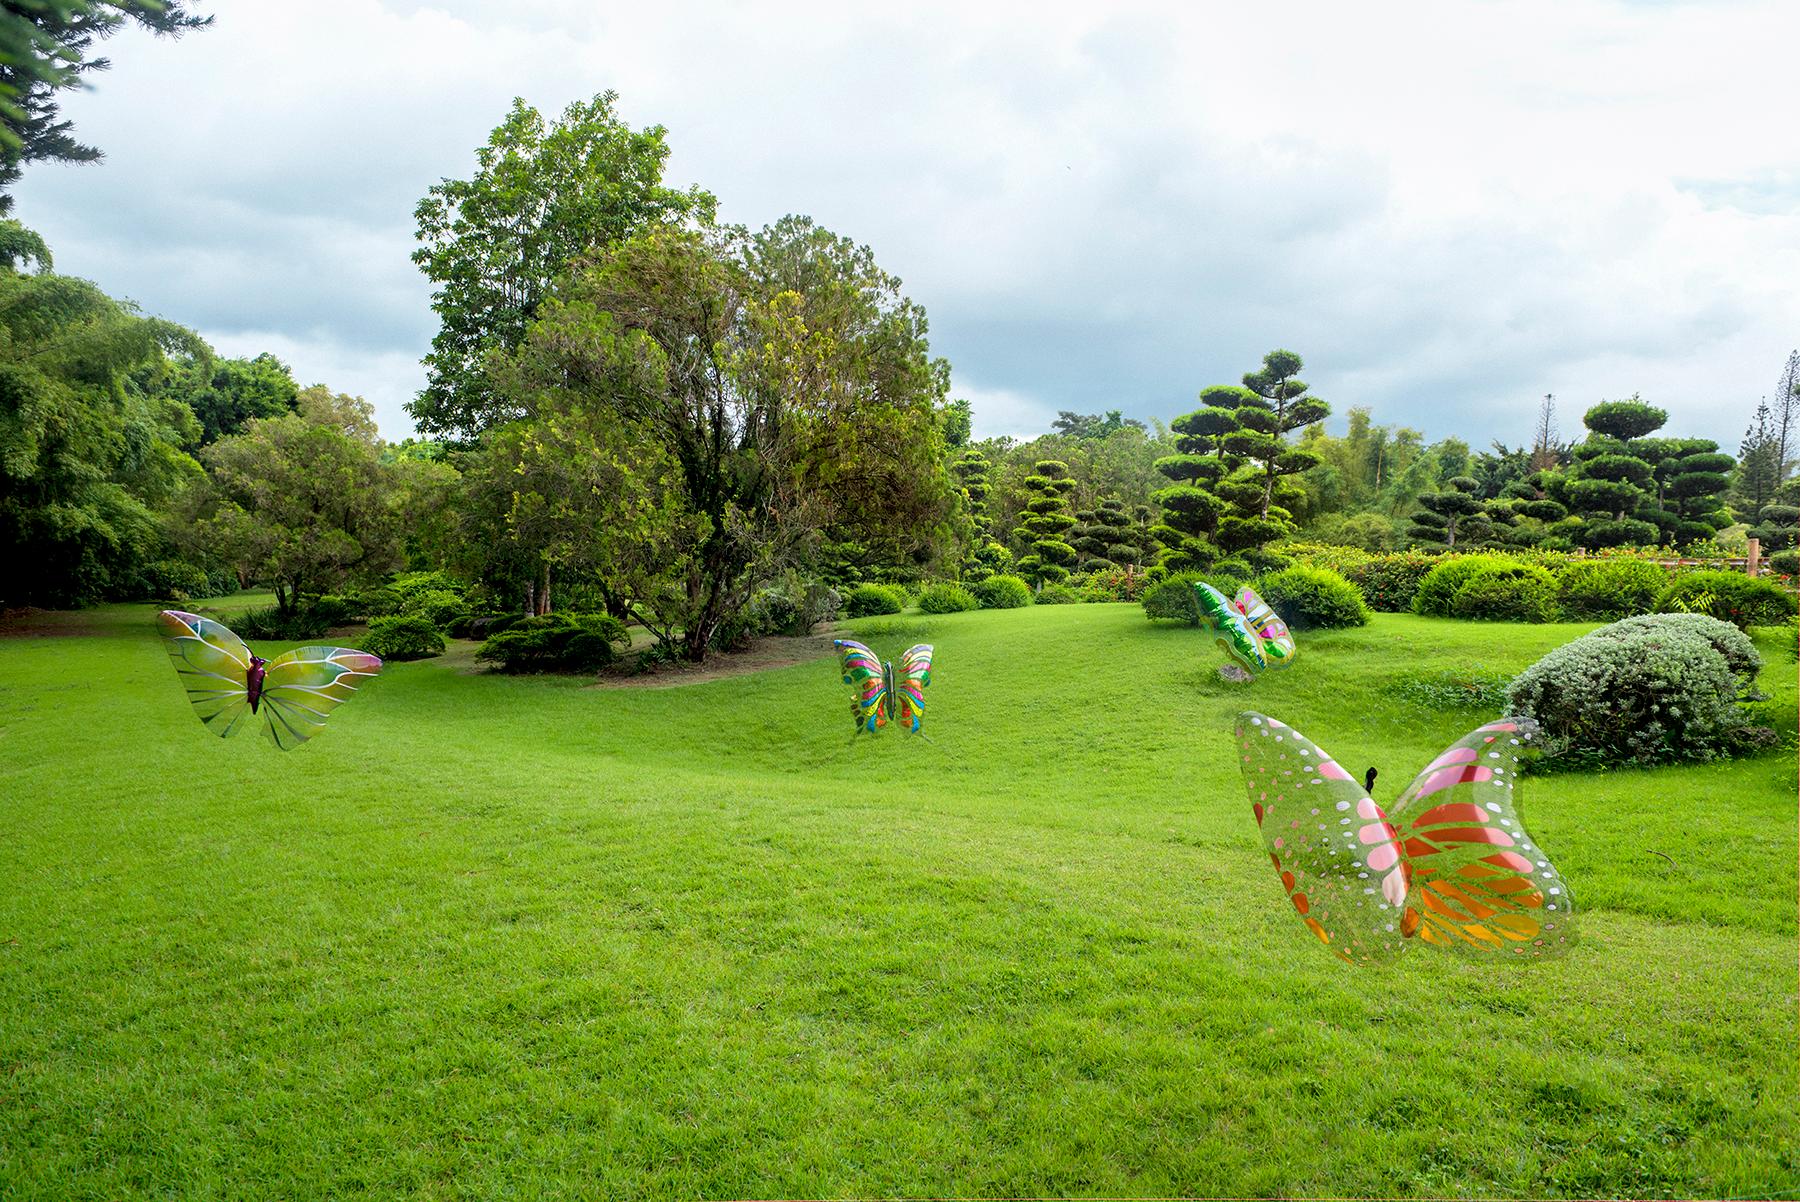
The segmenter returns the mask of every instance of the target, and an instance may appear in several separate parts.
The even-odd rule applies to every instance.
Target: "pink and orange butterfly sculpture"
[[[920,733],[924,709],[923,690],[931,683],[932,644],[917,644],[907,649],[901,657],[898,673],[893,662],[882,662],[871,649],[857,641],[840,639],[833,641],[840,653],[843,682],[855,688],[852,711],[857,731],[875,732],[897,713],[899,720],[912,733]]]
[[[1511,799],[1522,746],[1537,730],[1530,718],[1506,718],[1471,731],[1425,767],[1387,812],[1329,755],[1290,727],[1264,715],[1248,711],[1239,716],[1235,742],[1251,803],[1266,846],[1291,904],[1314,935],[1339,957],[1352,965],[1388,960],[1421,945],[1510,960],[1532,960],[1561,954],[1574,942],[1574,901],[1561,875],[1520,824]]]
[[[170,655],[197,716],[206,728],[223,738],[236,734],[246,713],[262,716],[265,735],[281,749],[289,749],[321,733],[329,713],[354,693],[358,684],[381,670],[380,658],[357,650],[319,645],[299,647],[267,660],[253,654],[240,638],[219,622],[184,611],[162,611],[158,620]]]

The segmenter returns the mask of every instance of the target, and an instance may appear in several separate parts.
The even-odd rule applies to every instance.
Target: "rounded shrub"
[[[1558,587],[1554,576],[1545,569],[1530,564],[1511,563],[1483,566],[1467,575],[1450,600],[1451,616],[1462,619],[1540,623],[1553,621],[1558,616]]]
[[[1657,565],[1639,559],[1609,559],[1571,562],[1558,572],[1559,605],[1569,619],[1615,619],[1654,612],[1658,598],[1670,583],[1668,573]]]
[[[1770,554],[1767,561],[1770,570],[1779,575],[1792,577],[1800,574],[1800,550],[1791,548]]]
[[[921,612],[932,614],[942,614],[975,610],[981,604],[973,593],[958,584],[944,582],[928,585],[921,591],[918,602]]]
[[[1518,676],[1508,689],[1508,708],[1539,720],[1549,754],[1578,763],[1654,763],[1685,759],[1710,759],[1743,744],[1749,729],[1738,697],[1761,664],[1747,637],[1727,624],[1699,614],[1646,615],[1614,623],[1555,649]]]
[[[1444,560],[1444,556],[1412,551],[1366,557],[1356,562],[1348,562],[1337,568],[1344,577],[1359,588],[1367,604],[1378,612],[1410,613],[1422,579]]]
[[[969,586],[969,590],[977,599],[982,609],[1005,609],[1022,607],[1031,603],[1032,598],[1030,586],[1020,577],[1002,574],[996,574]]]
[[[495,665],[500,671],[510,673],[594,672],[616,659],[616,645],[627,641],[627,632],[618,620],[606,614],[554,613],[524,619],[504,631],[491,635],[476,652],[477,660]]]
[[[425,589],[403,594],[401,614],[423,616],[441,630],[448,630],[464,620],[469,614],[469,607],[460,593],[446,589]]]
[[[1514,565],[1519,561],[1495,555],[1460,555],[1442,559],[1427,571],[1420,580],[1411,607],[1413,612],[1427,616],[1452,617],[1454,596],[1470,578],[1484,569]]]
[[[178,559],[162,559],[151,564],[145,573],[145,583],[149,594],[155,598],[183,601],[193,598],[210,596],[208,572],[198,566]]]
[[[360,642],[360,649],[389,661],[417,660],[442,654],[447,644],[435,623],[420,614],[403,614],[375,619]]]
[[[1065,584],[1050,583],[1043,586],[1035,596],[1036,603],[1045,605],[1074,604],[1082,602],[1083,598],[1079,591]]]
[[[1359,589],[1338,573],[1324,568],[1295,565],[1263,578],[1254,586],[1257,592],[1289,626],[1295,629],[1340,628],[1367,625],[1371,613]]]
[[[1780,624],[1796,613],[1796,598],[1776,583],[1733,571],[1709,570],[1684,574],[1675,578],[1658,598],[1657,609],[1664,612],[1703,613],[1743,628]]]
[[[1206,579],[1205,574],[1193,572],[1168,573],[1144,592],[1141,603],[1148,618],[1180,621],[1190,625],[1197,625],[1202,621],[1195,589],[1197,583]]]
[[[845,602],[844,611],[848,617],[853,618],[902,613],[908,601],[907,595],[898,588],[880,584],[866,583],[855,586],[850,592]]]

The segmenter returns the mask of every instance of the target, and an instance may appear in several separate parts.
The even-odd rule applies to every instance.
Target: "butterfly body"
[[[1518,820],[1511,798],[1521,747],[1536,731],[1530,719],[1507,718],[1470,732],[1425,767],[1390,808],[1384,809],[1335,760],[1292,728],[1264,715],[1248,712],[1239,717],[1236,744],[1254,815],[1288,899],[1311,932],[1348,964],[1386,961],[1420,945],[1505,959],[1537,959],[1560,954],[1574,941],[1574,900],[1560,875]]]
[[[285,751],[321,733],[328,714],[356,691],[357,684],[381,671],[380,658],[352,649],[316,645],[299,647],[269,659],[254,654],[230,629],[211,619],[181,611],[162,611],[158,619],[168,651],[197,716],[209,731],[228,738],[239,730],[245,713],[262,718],[265,735]]]
[[[918,643],[902,654],[898,670],[893,662],[880,660],[872,650],[860,642],[839,639],[833,641],[840,654],[843,682],[857,690],[852,702],[852,713],[858,731],[876,732],[896,717],[913,733],[920,732],[924,710],[923,689],[930,684],[933,646]]]
[[[1269,605],[1247,586],[1239,590],[1235,597],[1228,597],[1210,584],[1197,580],[1195,587],[1200,613],[1212,630],[1215,640],[1228,656],[1248,671],[1255,673],[1289,666],[1297,652],[1297,646],[1290,630]]]

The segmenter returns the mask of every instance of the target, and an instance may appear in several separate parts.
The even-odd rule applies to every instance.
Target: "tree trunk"
[[[529,618],[537,615],[536,602],[536,586],[535,581],[529,581],[525,586],[524,609],[524,616]]]
[[[542,566],[541,586],[538,595],[538,607],[537,612],[540,616],[551,614],[551,571],[549,563],[545,561]]]

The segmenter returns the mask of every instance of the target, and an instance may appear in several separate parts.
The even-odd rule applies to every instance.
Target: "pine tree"
[[[1116,498],[1105,498],[1092,510],[1081,511],[1076,514],[1079,524],[1071,531],[1069,541],[1079,554],[1078,567],[1083,570],[1108,566],[1139,563],[1141,553],[1134,537],[1132,516],[1126,512],[1123,502]]]
[[[1170,425],[1176,436],[1177,455],[1161,457],[1155,463],[1156,470],[1175,483],[1152,494],[1162,511],[1161,520],[1149,529],[1161,548],[1157,555],[1157,564],[1173,572],[1207,568],[1218,556],[1218,548],[1213,539],[1224,505],[1213,489],[1243,461],[1225,449],[1225,440],[1240,429],[1236,412],[1255,398],[1247,390],[1233,386],[1211,386],[1199,395],[1204,407],[1174,420]]]
[[[1493,523],[1478,493],[1479,483],[1471,477],[1458,476],[1450,479],[1443,491],[1422,494],[1418,499],[1424,509],[1412,515],[1409,536],[1417,542],[1453,549],[1477,543],[1491,532]]]
[[[1034,464],[1034,473],[1025,479],[1024,485],[1029,495],[1019,525],[1012,533],[1021,554],[1016,564],[1019,573],[1034,584],[1056,583],[1068,578],[1070,566],[1078,559],[1076,549],[1063,540],[1067,531],[1077,523],[1069,511],[1068,495],[1077,483],[1070,478],[1067,463],[1045,459]]]
[[[1003,545],[994,541],[991,535],[988,502],[992,487],[989,481],[990,463],[978,449],[970,448],[950,465],[965,499],[965,508],[969,523],[968,550],[964,558],[961,575],[965,581],[979,581],[1010,567],[1011,555]]]
[[[1277,349],[1265,355],[1261,370],[1244,375],[1245,402],[1234,413],[1240,428],[1224,436],[1224,450],[1249,462],[1247,467],[1219,484],[1214,491],[1230,507],[1217,524],[1217,545],[1229,552],[1253,551],[1295,530],[1290,506],[1304,499],[1304,489],[1290,479],[1321,461],[1315,453],[1287,442],[1288,434],[1328,417],[1329,405],[1307,394],[1307,385],[1297,377],[1304,363],[1298,353]]]

